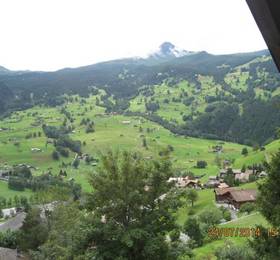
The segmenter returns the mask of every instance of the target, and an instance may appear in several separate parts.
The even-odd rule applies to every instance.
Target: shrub
[[[203,223],[205,223],[209,228],[209,226],[213,226],[220,223],[221,219],[223,218],[223,214],[222,214],[221,210],[217,209],[218,208],[215,208],[211,209],[207,209],[200,213],[199,218],[199,220]]]
[[[175,229],[173,230],[169,233],[169,234],[171,241],[175,241],[179,239],[180,235],[180,230],[176,229]]]
[[[246,202],[248,203],[243,203],[245,204],[241,205],[240,210],[240,212],[247,212],[248,214],[255,210],[255,205],[254,203]]]
[[[11,176],[9,179],[8,184],[8,188],[14,190],[23,191],[25,189],[26,183],[25,179],[21,177]]]
[[[249,174],[249,182],[253,182],[257,180],[257,176],[255,174],[251,174],[250,176]]]
[[[9,248],[15,249],[17,247],[17,243],[18,231],[11,231],[10,229],[6,230],[8,231],[0,232],[0,247]]]
[[[203,243],[203,235],[201,231],[199,223],[196,218],[188,218],[184,225],[184,230],[187,235],[193,240],[195,241],[196,246],[201,246]]]
[[[56,149],[60,154],[61,156],[65,157],[69,157],[69,150],[63,147],[59,146],[57,146]]]
[[[226,221],[230,221],[231,219],[231,214],[229,210],[227,210],[223,213],[223,217]]]
[[[215,252],[215,256],[220,260],[232,260],[236,259],[243,260],[250,260],[257,259],[256,256],[254,256],[252,249],[249,248],[245,246],[236,245],[231,243],[229,243],[221,247],[217,248]]]
[[[207,162],[202,160],[201,161],[197,161],[197,166],[196,164],[197,168],[206,168],[207,164]]]
[[[77,169],[80,163],[80,160],[77,158],[73,161],[72,166],[76,169]]]
[[[93,133],[95,131],[92,125],[88,125],[86,128],[85,132],[88,133]]]
[[[188,211],[188,215],[191,216],[195,214],[195,210],[192,208]]]
[[[245,147],[244,147],[241,152],[242,155],[247,156],[248,154],[248,149]]]
[[[59,160],[59,153],[57,151],[53,151],[52,156],[53,159],[55,160]]]

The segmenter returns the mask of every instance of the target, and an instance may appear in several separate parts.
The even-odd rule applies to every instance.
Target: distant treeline
[[[243,108],[241,113],[238,103],[234,103],[230,104],[226,103],[218,103],[206,112],[200,115],[196,119],[189,118],[182,126],[169,121],[153,113],[127,112],[124,114],[140,116],[157,123],[161,125],[175,134],[211,139],[218,139],[251,145],[257,144],[262,145],[272,141],[273,139],[277,137],[277,131],[280,124],[280,97],[275,97],[269,101],[265,101],[258,99],[249,100],[243,104]]]

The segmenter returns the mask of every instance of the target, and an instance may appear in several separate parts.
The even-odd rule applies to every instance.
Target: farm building
[[[253,170],[247,170],[243,173],[244,172],[236,173],[235,176],[235,180],[239,180],[241,182],[248,182],[249,180],[250,175],[253,174]]]
[[[236,208],[239,209],[241,205],[247,202],[254,202],[256,201],[257,191],[252,189],[244,189],[238,190],[232,187],[227,187],[229,188],[219,188],[214,190],[215,194],[216,202],[221,203],[227,203],[232,205]]]
[[[232,187],[227,187],[229,188],[217,188],[213,191],[215,192],[215,196],[216,202],[221,203],[228,203],[230,200],[230,191],[232,191],[236,189]]]
[[[256,201],[257,191],[255,190],[236,190],[230,192],[230,204],[234,205],[235,208],[239,209],[241,205],[247,202],[254,202]]]
[[[217,176],[209,176],[207,183],[205,185],[206,187],[211,188],[216,188],[220,185],[220,181],[218,177],[217,179]]]
[[[245,172],[243,172],[239,169],[232,169],[232,172],[235,178],[235,180],[239,180],[241,182],[248,182],[249,180],[250,175],[253,174],[253,170],[249,170],[248,168]],[[227,173],[227,169],[223,169],[221,170],[220,171],[220,178],[224,178],[224,177]]]
[[[192,188],[201,188],[202,186],[202,185],[199,180],[195,180],[189,179],[188,175],[187,177],[173,177],[169,178],[168,182],[174,182],[176,186],[176,187],[183,188],[187,187]]]

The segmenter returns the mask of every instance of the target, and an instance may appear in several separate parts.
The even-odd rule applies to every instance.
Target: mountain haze
[[[115,111],[122,113],[143,113],[176,133],[211,138],[217,138],[250,144],[257,143],[262,144],[274,138],[276,129],[280,122],[279,110],[274,107],[279,98],[280,77],[268,51],[266,50],[256,52],[221,55],[215,55],[204,52],[192,52],[178,49],[172,43],[166,42],[160,46],[158,51],[145,58],[131,58],[109,61],[76,68],[67,68],[53,72],[12,72],[0,66],[0,80],[1,114],[4,115],[14,110],[22,109],[41,104],[52,106],[63,104],[63,94],[78,94],[85,97],[101,88],[107,92],[102,101],[108,112]],[[164,102],[161,96],[155,94],[155,90],[167,87],[177,95],[166,97]],[[174,110],[167,116],[162,112],[179,103],[181,108]],[[141,104],[141,110],[134,105],[136,101]],[[269,113],[268,118],[264,113]],[[176,88],[181,90],[174,92]]]

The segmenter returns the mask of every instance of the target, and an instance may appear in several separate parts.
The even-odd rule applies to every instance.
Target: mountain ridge
[[[107,112],[129,113],[134,112],[149,115],[150,119],[172,130],[173,133],[199,137],[229,140],[249,144],[256,142],[263,144],[270,138],[274,138],[276,129],[280,122],[280,113],[274,107],[280,92],[280,76],[267,50],[248,53],[243,53],[220,55],[214,55],[203,51],[177,57],[169,51],[174,49],[173,45],[168,44],[164,50],[168,57],[158,58],[129,58],[103,62],[76,68],[66,68],[53,72],[39,72],[33,71],[15,72],[0,74],[0,114],[4,116],[12,111],[25,109],[37,105],[55,106],[64,104],[66,95],[78,94],[82,97],[86,97],[101,90],[105,92],[101,101]],[[135,97],[142,108],[141,111],[133,110],[133,101]],[[175,94],[167,94],[182,85],[186,84]],[[170,115],[166,114],[164,110],[170,110]],[[246,131],[242,129],[242,125],[246,127]],[[261,126],[266,126],[263,131]],[[257,127],[252,126],[257,123]]]
[[[17,74],[26,73],[52,73],[61,71],[66,70],[72,70],[89,67],[97,65],[101,65],[111,63],[127,63],[129,64],[134,63],[139,64],[148,63],[152,60],[156,60],[159,62],[166,62],[174,59],[203,53],[204,54],[208,54],[214,56],[230,56],[234,55],[247,56],[253,56],[270,55],[268,49],[261,50],[257,51],[247,52],[236,53],[222,54],[213,54],[203,50],[201,51],[190,51],[179,48],[170,42],[163,42],[158,48],[158,50],[153,52],[146,57],[132,57],[122,58],[104,61],[97,62],[92,64],[74,67],[66,67],[52,71],[30,70],[11,70],[4,67],[0,65],[0,72],[9,73],[19,73]]]

